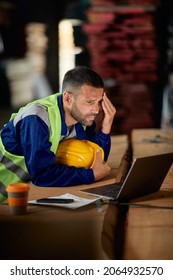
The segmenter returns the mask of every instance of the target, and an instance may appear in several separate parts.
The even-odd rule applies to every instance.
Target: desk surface
[[[172,165],[158,193],[153,194],[131,201],[136,205],[120,206],[110,205],[105,216],[102,235],[104,250],[110,258],[131,259],[145,260],[152,259],[160,259],[162,260],[173,259],[173,165]],[[133,131],[131,137],[133,154],[133,158],[161,153],[173,152],[173,131],[167,131],[156,129],[138,129]]]
[[[155,208],[139,207],[135,207],[133,206],[129,208],[128,219],[128,226],[126,234],[126,242],[124,248],[124,259],[173,259],[173,164],[162,185],[160,192],[156,194],[147,197],[142,201],[138,200],[138,202],[147,205],[155,206]],[[152,130],[134,130],[132,134],[133,152],[134,157],[153,154],[173,152],[173,130],[167,131],[154,129]]]
[[[137,205],[120,206],[111,204],[102,206],[102,208],[98,208],[93,204],[74,210],[63,209],[59,207],[39,206],[32,205],[28,207],[28,211],[26,215],[20,216],[11,216],[9,213],[8,205],[0,205],[0,214],[1,232],[0,230],[1,243],[0,258],[3,259],[142,259],[173,259],[173,166],[172,166],[162,185],[160,192],[144,197],[134,201]],[[124,167],[123,155],[127,152],[128,145],[127,136],[112,136],[112,147],[109,159],[109,163],[112,168],[111,174],[106,179],[91,185],[86,185],[63,188],[44,188],[31,185],[29,199],[36,199],[46,196],[58,195],[66,193],[70,193],[86,197],[91,197],[79,191],[82,189],[99,185],[115,181],[115,174],[117,179],[122,177],[127,170]],[[133,153],[133,157],[143,156],[151,154],[163,153],[173,151],[173,131],[165,131],[154,129],[138,129],[133,131],[131,137]]]
[[[10,216],[9,209],[7,203],[0,206],[0,221],[1,227],[0,236],[1,242],[0,259],[108,259],[107,255],[104,251],[101,244],[101,235],[104,216],[107,209],[107,205],[103,205],[102,208],[97,208],[96,204],[92,204],[78,209],[72,210],[56,207],[28,205],[27,214],[22,216]],[[37,199],[42,197],[60,195],[65,193],[69,193],[85,197],[94,198],[79,191],[94,185],[103,184],[114,181],[116,173],[120,164],[122,157],[128,146],[127,135],[112,136],[112,147],[108,162],[112,169],[110,174],[106,179],[91,185],[85,185],[61,188],[63,187],[52,188],[38,187],[30,184],[29,200]]]

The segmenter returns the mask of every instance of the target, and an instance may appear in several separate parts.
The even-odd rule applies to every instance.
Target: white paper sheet
[[[67,193],[59,196],[49,197],[50,198],[64,198],[69,199],[69,198],[74,200],[74,202],[68,204],[58,203],[40,203],[35,200],[32,200],[28,201],[29,204],[44,205],[54,206],[63,207],[71,209],[75,209],[92,203],[98,200],[99,200],[99,198],[93,199],[89,199],[77,196]]]

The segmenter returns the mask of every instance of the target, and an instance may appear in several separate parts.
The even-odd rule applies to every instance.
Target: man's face
[[[95,88],[90,86],[84,85],[78,90],[78,92],[77,97],[73,97],[73,100],[70,111],[71,117],[81,124],[86,126],[90,126],[92,125],[94,121],[96,116],[99,114],[102,109],[102,103],[103,95],[104,91],[103,88]]]

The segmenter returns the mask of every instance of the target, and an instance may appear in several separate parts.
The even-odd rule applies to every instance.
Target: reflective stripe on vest
[[[30,180],[30,176],[29,176],[28,172],[27,172],[21,167],[17,165],[11,160],[2,154],[1,150],[0,152],[0,156],[1,162],[2,163],[5,165],[6,169],[7,169],[16,174],[20,179],[21,180],[27,182]]]
[[[1,195],[5,197],[6,199],[8,195],[6,191],[6,187],[4,186],[2,182],[0,182],[0,194],[3,194]]]

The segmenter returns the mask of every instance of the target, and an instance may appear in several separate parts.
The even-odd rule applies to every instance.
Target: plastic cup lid
[[[7,192],[10,192],[15,193],[28,191],[30,188],[28,185],[29,184],[23,183],[12,183],[14,184],[9,184],[6,189]]]

